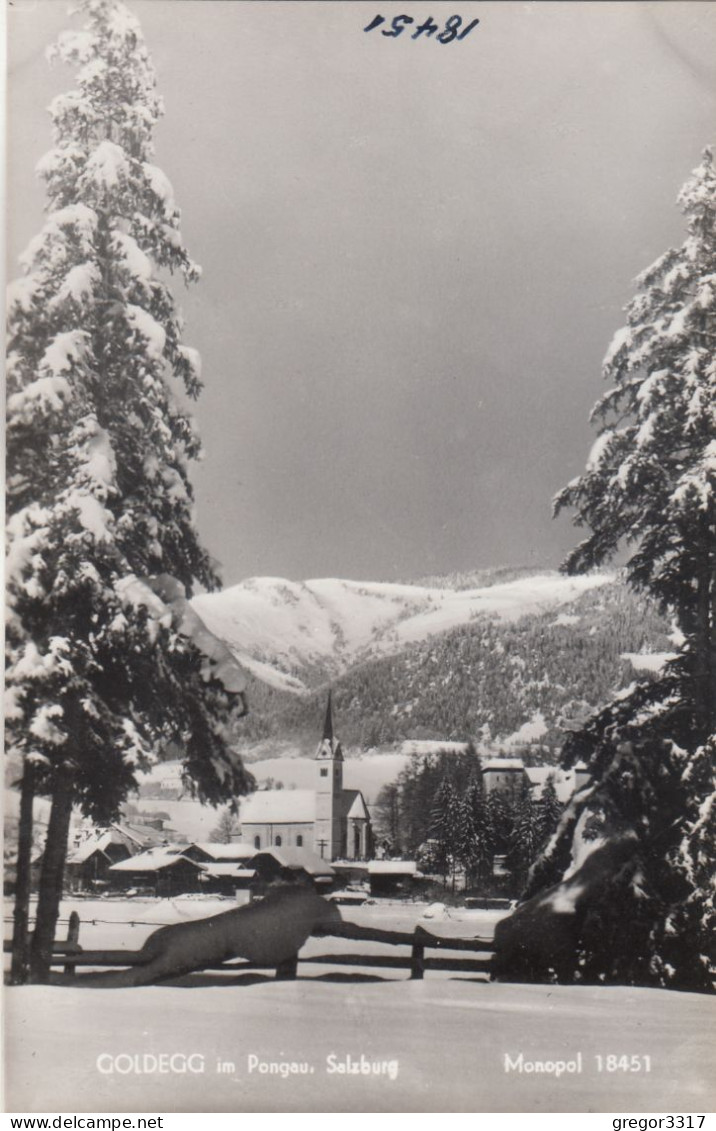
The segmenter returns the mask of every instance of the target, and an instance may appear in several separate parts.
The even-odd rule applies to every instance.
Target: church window
[[[282,839],[281,835],[277,835],[275,838],[275,846],[280,847],[281,847],[282,843]]]
[[[254,837],[254,846],[257,850],[261,848],[261,839],[258,835]]]
[[[325,766],[320,769],[320,777],[324,777],[328,776],[328,770]]]
[[[296,843],[297,847],[303,847],[303,838],[302,834],[298,834],[296,838]]]

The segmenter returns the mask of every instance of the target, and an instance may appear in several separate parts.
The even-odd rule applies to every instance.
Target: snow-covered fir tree
[[[523,890],[529,869],[535,859],[540,840],[539,814],[531,795],[529,787],[525,787],[515,805],[514,822],[505,861],[505,865],[511,873],[513,890],[518,894]]]
[[[697,726],[705,738],[716,726],[716,634],[713,629],[716,604],[716,521],[714,499],[716,471],[716,176],[711,149],[705,151],[702,162],[680,192],[679,202],[688,220],[688,236],[681,248],[669,250],[637,278],[638,293],[627,308],[627,325],[615,335],[604,362],[604,376],[612,385],[593,409],[592,419],[599,424],[599,436],[589,456],[585,472],[558,495],[555,508],[575,507],[575,524],[588,526],[592,532],[570,555],[565,566],[572,572],[585,571],[610,559],[624,543],[635,547],[627,563],[627,575],[635,586],[649,591],[676,619],[685,638],[680,665],[687,675]]]
[[[51,55],[76,69],[75,87],[50,104],[55,144],[37,167],[47,189],[47,219],[21,259],[22,276],[11,288],[9,302],[8,411],[9,616],[9,747],[25,766],[25,814],[33,790],[53,798],[33,947],[34,977],[45,977],[54,930],[72,803],[99,820],[107,820],[166,742],[179,741],[185,753],[184,772],[201,797],[215,803],[246,791],[251,780],[227,744],[227,721],[241,703],[238,672],[186,603],[197,586],[216,588],[218,579],[196,535],[188,464],[201,450],[190,419],[172,394],[172,381],[194,399],[201,389],[199,355],[182,341],[182,322],[168,282],[172,273],[190,284],[200,276],[181,239],[180,217],[169,180],[153,161],[152,134],[163,111],[151,62],[136,19],[119,0],[79,0],[85,27],[62,34]]]
[[[466,886],[478,885],[483,886],[489,883],[492,877],[494,849],[494,838],[481,775],[476,777],[469,784],[461,805],[461,816],[459,830],[459,856],[465,870]]]
[[[556,829],[565,806],[559,801],[555,785],[554,775],[550,774],[545,783],[537,807],[538,842],[541,846],[552,836]]]
[[[487,818],[491,832],[495,853],[504,854],[508,849],[511,840],[514,824],[514,805],[507,800],[500,790],[494,790],[487,795],[486,804]]]
[[[445,879],[451,873],[453,889],[455,885],[455,872],[460,845],[461,823],[461,803],[451,778],[447,777],[441,783],[435,795],[431,816],[431,836],[435,843],[438,865]]]
[[[677,624],[676,655],[656,680],[634,684],[566,741],[566,765],[585,758],[594,783],[575,798],[533,874],[530,890],[536,893],[558,880],[575,857],[582,858],[596,837],[632,842],[631,856],[610,878],[607,897],[586,906],[570,975],[576,980],[621,981],[710,990],[714,940],[714,756],[716,721],[716,366],[716,174],[710,149],[678,197],[689,227],[684,245],[663,255],[638,278],[638,293],[628,307],[626,326],[616,335],[605,360],[604,373],[612,385],[593,410],[601,429],[583,474],[558,495],[555,506],[576,508],[576,522],[592,531],[565,563],[570,571],[585,570],[609,560],[622,545],[632,546],[626,570],[633,585],[653,594]]]
[[[469,886],[472,878],[472,861],[473,853],[478,837],[480,800],[478,783],[472,780],[468,785],[463,796],[458,800],[456,817],[457,821],[455,840],[455,853],[465,873],[465,887]]]

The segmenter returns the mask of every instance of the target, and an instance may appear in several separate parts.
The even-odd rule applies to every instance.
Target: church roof
[[[298,790],[269,790],[259,791],[241,801],[240,818],[241,824],[277,824],[310,823],[315,822],[315,791],[302,789]],[[361,791],[343,789],[341,800],[341,816],[345,818],[368,819],[368,811]],[[217,848],[229,848],[231,846],[201,845],[207,853],[215,854]]]
[[[342,793],[341,806],[341,815],[346,818],[357,818],[368,819],[368,811],[361,791],[344,789]]]
[[[315,819],[315,791],[303,789],[285,790],[265,790],[259,791],[244,799],[240,805],[240,821],[242,825],[249,824],[312,823]]]

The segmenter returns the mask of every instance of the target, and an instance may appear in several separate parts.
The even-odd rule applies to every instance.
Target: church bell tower
[[[323,734],[315,755],[316,769],[316,801],[314,843],[314,850],[321,858],[330,861],[340,856],[342,852],[342,804],[343,782],[343,752],[334,732],[332,705],[332,695],[329,691]]]

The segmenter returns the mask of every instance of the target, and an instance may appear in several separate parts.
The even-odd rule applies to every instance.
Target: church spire
[[[334,739],[333,715],[332,706],[332,690],[329,689],[327,706],[325,719],[322,739],[329,742],[332,748]]]
[[[333,719],[332,692],[329,691],[327,706],[322,737],[317,749],[316,758],[320,760],[331,759],[338,761],[343,761],[343,755],[340,742],[336,736]]]

